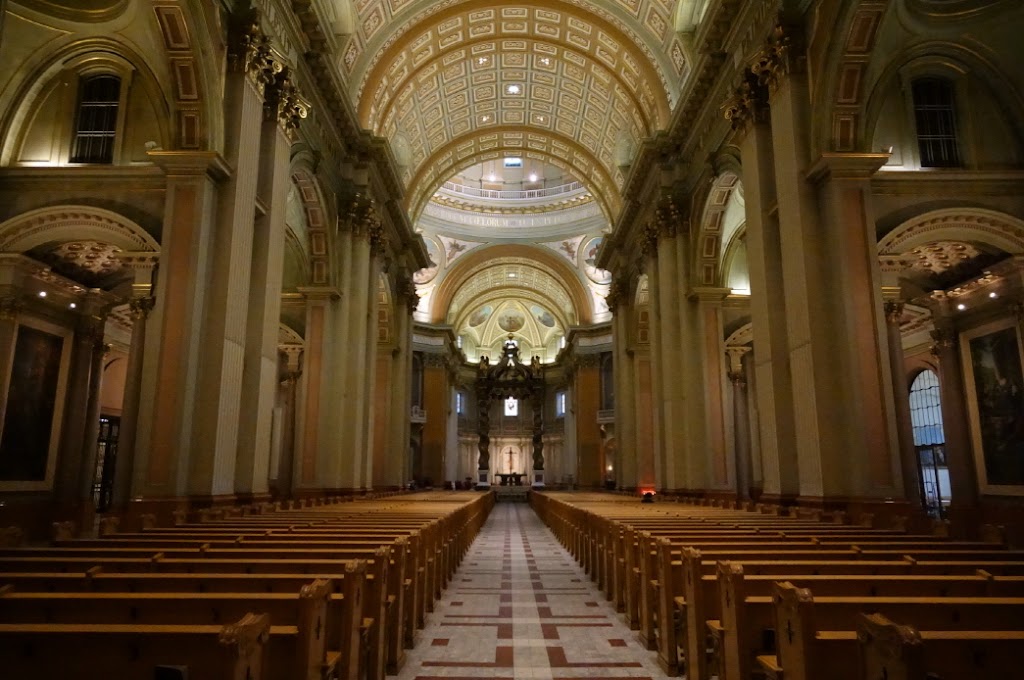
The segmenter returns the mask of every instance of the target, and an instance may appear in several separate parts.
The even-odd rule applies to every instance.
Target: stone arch
[[[215,97],[206,96],[220,80],[220,61],[211,50],[221,42],[219,25],[210,26],[210,22],[220,23],[215,9],[211,16],[204,11],[203,4],[194,0],[173,0],[153,7],[168,62],[168,70],[173,81],[173,115],[176,148],[190,150],[223,148],[223,116],[222,107]]]
[[[747,322],[735,330],[726,338],[724,343],[726,347],[738,347],[753,344],[753,329],[752,322]]]
[[[523,258],[536,262],[538,267],[553,275],[571,299],[576,315],[575,323],[585,325],[591,322],[593,312],[587,290],[579,279],[579,274],[573,267],[554,251],[541,247],[522,244],[504,244],[477,248],[459,258],[436,288],[431,300],[429,315],[432,323],[443,323],[453,299],[463,285],[482,269],[487,267],[496,258]]]
[[[912,218],[895,228],[878,242],[878,253],[880,257],[899,256],[919,246],[938,241],[970,241],[990,245],[1012,255],[1024,254],[1024,220],[996,211],[978,208],[948,208],[927,212]]]
[[[93,240],[114,246],[126,252],[159,253],[159,245],[153,237],[140,226],[119,214],[104,209],[80,205],[66,205],[33,210],[10,219],[0,225],[0,252],[23,253],[46,243],[68,241]]]
[[[299,158],[299,162],[293,162],[291,172],[291,180],[298,189],[305,212],[309,237],[310,278],[309,286],[327,286],[332,285],[336,275],[334,270],[330,244],[330,232],[331,214],[323,197],[319,183],[310,167]]]
[[[720,173],[711,182],[694,237],[692,283],[697,286],[720,286],[723,282],[723,250],[728,244],[724,242],[724,219],[733,193],[740,185],[741,179],[739,173],[730,169]]]
[[[66,110],[69,115],[74,109],[75,102],[66,100],[57,90],[63,89],[62,79],[89,71],[108,72],[122,79],[122,104],[132,82],[137,83],[152,108],[153,124],[159,133],[154,141],[162,145],[170,145],[172,135],[166,119],[168,103],[171,99],[172,85],[160,77],[143,56],[129,45],[107,37],[82,38],[71,34],[65,44],[57,45],[25,62],[22,70],[26,75],[16,86],[10,101],[18,103],[9,109],[0,123],[0,163],[7,165],[19,162],[18,154],[35,124],[41,107],[51,107],[54,120],[48,132],[55,138],[49,159],[42,158],[24,163],[30,165],[52,165],[58,163],[60,138],[70,134],[73,117],[56,115]],[[119,138],[125,132],[119,124]]]

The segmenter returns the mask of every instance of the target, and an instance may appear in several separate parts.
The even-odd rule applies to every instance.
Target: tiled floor
[[[415,649],[410,651],[398,680],[535,679],[580,680],[645,679],[666,678],[657,665],[655,652],[645,650],[581,570],[527,505],[515,503],[498,504],[420,635]]]

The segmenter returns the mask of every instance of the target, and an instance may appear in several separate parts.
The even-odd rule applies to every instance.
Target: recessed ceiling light
[[[550,63],[550,58],[548,57],[543,57],[539,60],[541,64],[546,66],[551,64]]]
[[[506,93],[510,95],[517,95],[521,93],[521,87],[516,84],[511,84],[506,87]]]
[[[518,275],[514,272],[509,272],[508,274],[508,278],[516,278],[517,276]]]
[[[966,309],[966,305],[963,303],[961,303],[957,305],[957,309],[961,311]]]
[[[998,297],[998,295],[995,291],[989,293],[989,297],[994,299]]]
[[[483,115],[481,118],[481,122],[485,123],[490,122],[490,118],[491,119],[489,115]]]
[[[77,305],[73,302],[69,304],[69,308],[72,309],[76,309]]]
[[[537,116],[536,119],[539,123],[544,123],[545,121],[545,117],[543,116]]]
[[[483,65],[487,63],[488,61],[488,57],[484,56],[480,56],[477,61],[479,65]]]
[[[45,291],[39,291],[38,295],[40,298],[44,298],[47,297],[47,292]]]

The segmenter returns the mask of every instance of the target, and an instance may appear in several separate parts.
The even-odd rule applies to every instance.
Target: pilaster
[[[336,457],[329,434],[338,430],[337,423],[331,415],[331,407],[335,402],[336,387],[331,380],[336,362],[335,320],[340,294],[334,287],[308,287],[299,289],[306,299],[306,325],[303,370],[298,389],[296,429],[296,457],[292,489],[333,488]]]
[[[634,489],[637,483],[637,440],[636,435],[634,349],[631,330],[633,306],[632,301],[633,289],[630,272],[615,273],[607,299],[609,308],[613,311],[613,353],[616,402],[616,434],[617,446],[612,464],[614,477],[620,489]]]
[[[677,250],[680,241],[676,236],[677,214],[673,210],[660,213],[657,256],[657,278],[656,282],[659,294],[651,300],[659,320],[656,338],[658,346],[657,361],[658,373],[661,377],[660,388],[664,471],[659,488],[670,490],[679,489],[676,465],[685,456],[686,422],[682,415],[682,358],[679,350],[681,333],[677,293],[686,286],[679,277],[677,267]]]

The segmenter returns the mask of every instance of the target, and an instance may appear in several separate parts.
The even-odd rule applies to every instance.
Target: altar
[[[527,475],[524,473],[496,473],[496,476],[499,478],[501,486],[523,486],[522,478]]]

